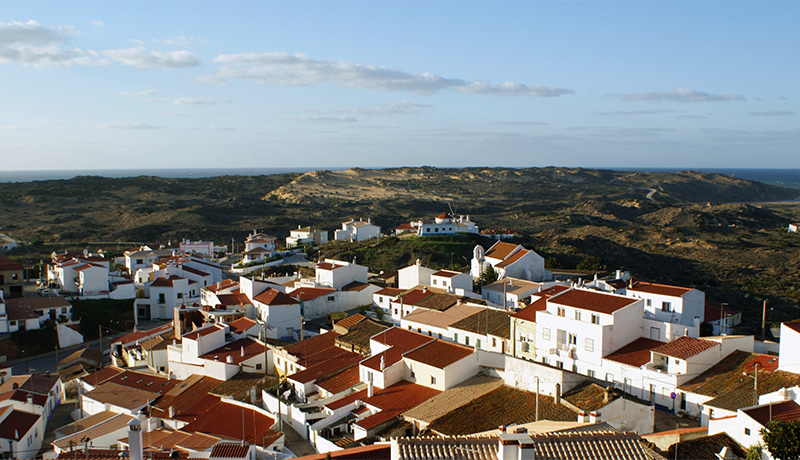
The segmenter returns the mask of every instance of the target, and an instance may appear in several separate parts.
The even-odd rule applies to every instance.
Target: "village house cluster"
[[[138,328],[107,345],[111,366],[85,350],[62,359],[58,375],[13,376],[6,367],[0,383],[0,454],[32,459],[41,447],[49,414],[69,392],[76,395],[75,421],[56,430],[52,456],[65,459],[90,452],[93,459],[129,456],[131,460],[160,457],[281,460],[296,456],[287,445],[286,430],[292,428],[324,458],[456,458],[459,450],[474,452],[487,459],[582,458],[576,452],[589,449],[599,458],[663,459],[656,451],[700,441],[719,458],[739,458],[746,449],[762,443],[760,431],[770,420],[800,420],[800,321],[782,324],[779,344],[732,333],[741,318],[740,311],[711,301],[698,289],[641,280],[621,269],[609,275],[563,276],[545,269],[543,258],[533,250],[498,237],[489,247],[476,247],[467,273],[426,267],[419,262],[399,269],[391,285],[375,285],[369,267],[350,261],[327,259],[315,262],[313,276],[256,277],[228,272],[210,257],[215,252],[212,243],[188,242],[180,248],[141,247],[124,253],[124,270],[113,271],[104,254],[55,252],[47,270],[48,287],[75,298],[134,298],[138,320],[166,320],[153,329]],[[33,328],[45,320],[70,321],[70,304],[60,296],[43,296],[52,303],[23,302],[0,295],[0,326],[5,331]],[[417,220],[396,230],[421,236],[479,232],[472,220],[443,213],[431,221]],[[242,260],[267,263],[279,251],[277,238],[255,231],[246,240]],[[332,240],[355,241],[380,237],[380,229],[368,219],[344,222]],[[328,234],[310,226],[290,231],[286,247],[327,243]],[[682,417],[694,427],[657,430],[659,413]],[[5,292],[17,268],[11,262],[0,258],[0,284]],[[490,266],[498,280],[484,285],[479,280]],[[714,335],[700,336],[704,322]]]

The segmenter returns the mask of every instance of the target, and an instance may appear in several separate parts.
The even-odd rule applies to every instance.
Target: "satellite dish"
[[[479,261],[483,261],[485,252],[484,248],[480,245],[476,245],[474,248],[473,253],[474,259],[478,260]]]

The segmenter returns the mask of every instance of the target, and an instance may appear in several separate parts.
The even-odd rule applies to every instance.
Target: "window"
[[[592,314],[591,319],[592,324],[598,324],[600,323],[599,319],[599,315]]]
[[[645,302],[648,307],[652,305],[652,303],[651,299],[646,299]]]
[[[680,361],[679,359],[675,359],[675,365],[680,365]]]
[[[569,333],[568,336],[568,344],[571,345],[576,345],[577,343],[577,337],[575,334],[571,333]]]
[[[183,297],[183,293],[179,293],[181,292],[177,293],[177,297],[178,299],[182,299]]]
[[[623,384],[623,392],[630,393],[631,393],[631,379],[629,378],[625,378]]]
[[[454,333],[454,342],[458,343],[458,334],[456,333]]]
[[[481,347],[481,339],[477,339],[476,344],[476,348],[480,349]]]
[[[574,314],[575,320],[580,320],[581,318],[581,312],[579,310],[575,310]]]
[[[165,294],[163,293],[159,293],[158,296],[158,303],[160,304],[164,304],[166,303]]]
[[[589,352],[593,352],[594,350],[594,343],[593,339],[587,338],[585,340],[585,350]]]
[[[442,333],[438,333],[438,338],[441,339],[442,339]]]
[[[136,259],[136,264],[138,265],[142,265],[144,263],[143,260],[144,259]]]
[[[432,283],[434,286],[437,284],[437,280],[435,279],[434,280],[433,278]]]
[[[332,296],[328,296],[327,299],[327,301],[330,302],[334,301],[334,296],[330,295]]]
[[[17,322],[15,321],[9,321],[9,326],[16,326],[17,324]]]
[[[523,352],[529,352],[530,347],[528,342],[523,342],[521,347]]]
[[[750,435],[750,429],[748,428],[744,428],[744,434],[748,436]]]
[[[465,345],[469,346],[469,341],[470,343],[469,336],[466,336],[465,339]]]
[[[395,316],[399,315],[399,311],[396,307],[394,310],[394,314]]]
[[[261,370],[262,368],[262,364],[258,363],[256,365],[256,370]]]
[[[588,370],[587,371],[587,376],[591,378],[595,378],[595,371],[590,369]]]
[[[558,307],[558,308],[557,312],[558,316],[563,317],[565,316],[565,309],[562,307]]]
[[[496,338],[494,337],[492,337],[492,347],[496,347]]]
[[[549,341],[550,339],[550,332],[549,328],[542,328],[542,339],[546,341]]]
[[[435,385],[436,383],[436,378],[435,376],[431,376],[431,385]]]
[[[609,382],[613,382],[614,380],[613,374],[611,373],[606,373],[605,380]]]
[[[670,302],[662,302],[662,311],[666,312],[670,312],[672,311],[671,304]]]
[[[67,308],[66,307],[62,307],[61,309],[61,313],[64,314],[68,313],[67,312]]]

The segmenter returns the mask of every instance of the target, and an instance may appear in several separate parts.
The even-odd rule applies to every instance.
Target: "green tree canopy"
[[[761,431],[761,433],[765,444],[772,457],[779,460],[795,460],[800,459],[800,421],[791,421],[771,420]]]

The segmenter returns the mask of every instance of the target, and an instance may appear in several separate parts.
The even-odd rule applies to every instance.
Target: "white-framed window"
[[[546,341],[549,341],[550,339],[550,329],[545,327],[543,327],[542,330],[542,339]]]
[[[581,320],[581,314],[580,310],[575,310],[574,315],[575,320]]]
[[[332,295],[327,297],[327,301],[330,302],[334,301],[334,295],[333,297]]]
[[[631,393],[631,383],[632,383],[630,378],[625,378],[623,384],[623,391],[627,393]]]
[[[587,371],[587,376],[591,378],[595,378],[595,371],[591,369],[590,369],[588,370]]]
[[[606,373],[605,378],[605,380],[609,382],[613,382],[614,381],[614,377],[612,373]]]
[[[646,299],[645,302],[648,307],[652,305],[652,300],[650,299]]]
[[[594,340],[590,338],[586,338],[585,341],[585,350],[589,352],[593,352],[594,350]]]
[[[592,324],[599,324],[600,322],[600,320],[599,315],[593,314],[592,313],[591,320]]]
[[[569,333],[568,336],[568,344],[571,345],[576,345],[577,343],[577,335],[572,333]]]
[[[662,311],[667,312],[671,312],[672,310],[671,303],[669,302],[664,301],[663,303],[662,301]]]
[[[563,317],[565,316],[565,309],[562,307],[558,307],[557,312],[558,316]]]
[[[528,342],[523,342],[521,347],[523,352],[529,352],[530,346]]]
[[[435,385],[436,383],[436,378],[435,376],[431,376],[430,381],[431,381],[431,385]]]

